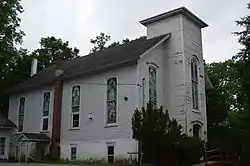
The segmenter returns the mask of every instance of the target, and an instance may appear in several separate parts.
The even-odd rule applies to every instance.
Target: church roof
[[[96,74],[109,70],[119,68],[136,64],[142,54],[158,43],[167,40],[170,36],[170,34],[166,34],[150,39],[146,39],[146,37],[140,38],[124,44],[93,53],[85,56],[79,57],[75,59],[63,62],[62,68],[64,72],[60,77],[61,79],[66,80],[70,80],[75,78],[82,77],[89,75]],[[55,82],[56,78],[55,76],[56,64],[42,70],[32,77],[26,79],[9,88],[6,92],[10,94],[22,92],[29,90],[35,89],[46,86],[51,85]]]

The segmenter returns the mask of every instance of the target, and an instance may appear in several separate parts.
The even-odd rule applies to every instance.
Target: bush
[[[178,155],[179,155],[182,162],[182,163],[189,164],[194,164],[199,162],[201,157],[202,157],[203,151],[203,146],[202,142],[198,139],[193,137],[184,137],[181,141],[177,149],[178,149]]]
[[[202,142],[194,138],[188,137],[181,132],[182,127],[179,125],[175,119],[170,119],[168,111],[163,111],[163,107],[155,108],[152,104],[148,103],[146,108],[142,108],[141,110],[136,109],[132,118],[132,122],[133,138],[139,141],[140,145],[140,148],[143,153],[143,162],[166,165],[166,162],[168,165],[175,166],[173,165],[192,164],[198,162],[202,154]]]

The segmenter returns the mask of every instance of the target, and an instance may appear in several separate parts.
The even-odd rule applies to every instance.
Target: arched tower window
[[[194,124],[193,127],[193,137],[200,139],[201,139],[201,126],[198,124]]]
[[[199,108],[199,107],[198,100],[199,102],[198,93],[198,83],[199,85],[198,76],[198,61],[196,57],[192,57],[191,64],[191,71],[192,87],[192,97],[193,109],[198,110]]]
[[[157,81],[156,68],[152,66],[149,66],[149,102],[151,102],[155,107],[157,104]]]

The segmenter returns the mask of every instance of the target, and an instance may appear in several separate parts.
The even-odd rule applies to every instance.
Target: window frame
[[[152,103],[156,108],[157,104],[157,93],[158,95],[157,88],[158,88],[157,83],[158,83],[157,78],[158,77],[157,70],[158,67],[157,66],[153,64],[149,64],[148,67],[148,99],[149,103]],[[154,71],[155,69],[155,101],[150,100],[151,96],[150,98],[150,85],[151,87],[150,80],[150,71],[151,67]]]
[[[23,132],[24,125],[24,121],[25,109],[26,98],[25,97],[21,97],[20,99],[19,97],[18,113],[18,127],[17,131],[20,133]],[[21,115],[21,102],[22,98],[24,100],[23,103],[23,110]],[[22,127],[20,124],[20,119],[21,121],[20,117],[22,117]]]
[[[107,149],[107,152],[106,150],[107,156],[107,160],[108,164],[114,164],[115,162],[115,143],[107,143],[107,147],[106,145]],[[112,147],[113,149],[113,154],[109,154],[109,147]],[[113,157],[113,159],[112,163],[109,163],[109,157]]]
[[[70,159],[71,161],[75,161],[77,158],[77,145],[76,144],[72,144],[71,146],[70,144]],[[75,153],[76,154],[72,155],[72,149],[75,148]],[[74,156],[74,157],[73,158],[73,156]]]
[[[43,96],[43,104],[42,117],[41,128],[41,132],[48,132],[49,130],[50,116],[51,97],[51,93],[49,92],[45,92]],[[48,94],[49,96],[48,103],[49,101],[48,106],[49,104],[48,109],[48,110],[45,111],[44,105],[45,103],[45,95]],[[44,128],[44,121],[47,120],[48,122],[46,131]],[[48,112],[48,114],[46,115],[43,114],[46,112]]]
[[[1,135],[0,140],[0,156],[5,156],[6,144],[6,137],[2,137]],[[3,141],[3,145],[2,146],[2,141]],[[3,139],[3,140],[2,140],[2,139]]]
[[[118,77],[116,76],[109,76],[111,77],[107,77],[105,80],[106,84],[105,99],[105,127],[114,127],[118,125]],[[108,81],[111,79],[116,79],[116,100],[114,101],[108,101]],[[109,116],[108,109],[108,102],[116,102],[116,121],[113,123],[109,123],[108,114]]]
[[[80,85],[74,85],[71,89],[71,108],[70,106],[71,111],[70,120],[70,128],[71,130],[75,130],[80,129],[80,114],[81,110],[80,112],[81,107],[80,109],[81,105],[81,89]],[[79,105],[73,105],[73,94],[74,88],[79,88]],[[74,127],[74,116],[77,116],[78,114],[78,126],[76,127]],[[79,110],[76,112],[72,110],[74,109],[76,108]]]
[[[197,57],[193,55],[191,59],[191,83],[192,99],[192,109],[195,111],[199,111],[199,61]]]
[[[202,139],[201,136],[202,138],[202,125],[198,124],[199,123],[194,123],[192,126],[193,130],[192,128],[193,132],[193,137],[197,138]],[[198,126],[197,130],[198,128],[198,133],[196,134],[198,134],[196,137],[195,130],[194,130],[196,125],[197,126]]]

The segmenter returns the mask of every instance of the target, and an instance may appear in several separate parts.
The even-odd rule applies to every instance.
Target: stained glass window
[[[110,123],[116,123],[117,121],[117,78],[111,78],[107,80],[107,121],[108,125]]]
[[[23,96],[20,100],[19,105],[19,111],[18,126],[18,131],[21,132],[23,131],[24,115],[25,103],[25,99]]]
[[[157,104],[157,79],[156,72],[156,68],[152,66],[150,66],[149,69],[149,102],[153,104],[155,107]]]
[[[47,131],[49,128],[49,119],[50,103],[50,92],[46,92],[45,94],[44,92],[43,105],[43,110],[42,125],[42,131]]]
[[[80,107],[80,86],[74,86],[72,89],[72,104],[71,109],[72,107],[71,118],[71,128],[78,128],[80,125],[80,117],[79,113]]]
[[[191,61],[191,71],[192,87],[192,97],[193,109],[198,110],[198,62],[196,57],[193,57]]]

